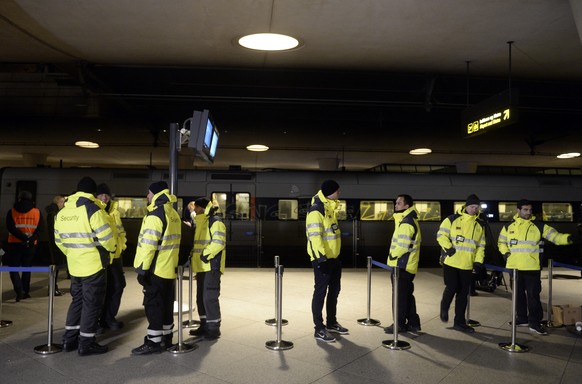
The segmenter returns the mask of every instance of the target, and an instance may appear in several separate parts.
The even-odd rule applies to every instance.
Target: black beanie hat
[[[332,180],[326,180],[322,183],[321,188],[321,190],[324,196],[328,196],[339,190],[340,186],[339,185],[336,181]]]
[[[111,196],[111,192],[110,189],[107,184],[103,183],[102,183],[98,185],[96,191],[96,195],[105,194]]]
[[[204,197],[200,197],[194,201],[195,205],[202,208],[206,208],[210,201],[206,198]]]
[[[164,181],[157,181],[159,182],[152,183],[149,187],[149,191],[151,191],[154,195],[160,192],[165,189],[168,189],[168,186],[166,182]]]
[[[526,199],[520,199],[517,204],[517,208],[520,209],[525,205],[532,205],[532,202]]]
[[[480,200],[475,194],[472,194],[467,198],[465,206],[474,205],[480,205],[481,201]]]
[[[83,177],[78,183],[77,186],[77,190],[83,192],[93,194],[95,194],[97,189],[96,182],[90,177],[85,176],[87,177]]]

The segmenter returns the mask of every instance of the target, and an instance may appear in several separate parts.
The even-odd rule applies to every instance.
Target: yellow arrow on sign
[[[510,117],[510,109],[507,109],[503,111],[503,120],[508,120]]]

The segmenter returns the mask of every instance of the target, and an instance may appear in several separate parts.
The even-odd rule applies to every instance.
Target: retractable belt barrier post
[[[282,321],[277,321],[282,318],[282,277],[284,269],[282,265],[277,264],[275,268],[277,292],[276,305],[276,313],[277,335],[277,339],[266,342],[266,348],[272,350],[287,350],[293,348],[293,343],[288,341],[281,340],[282,332]]]
[[[183,338],[183,324],[182,320],[183,310],[182,311],[183,287],[182,288],[184,268],[181,264],[178,267],[178,327],[178,343],[166,349],[171,353],[176,354],[181,354],[192,351],[198,348],[198,345],[192,344],[184,343]]]
[[[273,326],[277,326],[277,302],[279,295],[279,287],[276,280],[275,285],[275,317],[270,319],[265,320],[265,324],[268,325]],[[275,270],[280,264],[280,256],[276,255],[275,257],[274,255],[274,260]],[[287,325],[288,323],[289,322],[285,319],[281,319],[282,326],[283,325]]]
[[[389,349],[396,350],[403,350],[411,348],[410,344],[408,342],[400,341],[398,339],[398,330],[399,326],[398,321],[398,289],[399,273],[399,269],[399,267],[392,268],[392,277],[393,293],[392,297],[393,307],[393,335],[394,337],[392,341],[388,340],[382,341],[383,346]]]
[[[200,326],[200,321],[192,319],[193,313],[193,277],[192,260],[191,256],[188,263],[189,277],[189,307],[188,320],[183,321],[182,324],[185,328],[192,328]]]
[[[368,255],[367,260],[367,318],[363,319],[357,319],[358,324],[366,326],[375,326],[380,324],[380,320],[371,319],[371,283],[372,261],[372,257]]]
[[[4,328],[12,325],[12,321],[8,320],[3,320],[2,317],[2,310],[3,302],[2,298],[3,286],[3,273],[0,271],[0,324],[0,328]],[[4,254],[0,255],[0,270],[3,269],[2,268],[1,257]]]
[[[48,271],[49,273],[49,292],[48,315],[48,340],[46,345],[41,345],[34,348],[34,350],[36,353],[45,355],[60,352],[62,351],[62,346],[59,344],[52,344],[53,328],[53,307],[55,288],[55,284],[56,266],[51,264]]]
[[[516,343],[516,330],[517,326],[516,321],[516,310],[517,292],[518,270],[516,269],[511,270],[513,274],[512,297],[512,323],[511,321],[512,329],[512,336],[511,343],[498,343],[499,347],[504,350],[509,352],[520,353],[527,352],[529,349],[529,347]],[[500,268],[493,268],[498,269],[503,270]]]

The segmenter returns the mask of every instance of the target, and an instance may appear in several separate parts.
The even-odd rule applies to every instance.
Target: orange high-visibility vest
[[[15,227],[22,232],[32,235],[38,227],[40,220],[40,212],[38,208],[33,208],[29,211],[25,213],[19,212],[13,208],[11,213],[15,224]],[[8,241],[10,243],[22,243],[23,241],[18,238],[10,233],[9,232]],[[35,240],[34,244],[36,245],[37,241]]]

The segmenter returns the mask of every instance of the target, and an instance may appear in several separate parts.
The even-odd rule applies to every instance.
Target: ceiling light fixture
[[[265,145],[259,144],[255,144],[251,145],[248,145],[246,148],[247,150],[255,152],[263,152],[269,150],[269,147]]]
[[[564,153],[557,156],[557,158],[562,159],[566,159],[575,158],[581,156],[581,154],[577,152],[573,152],[569,153]]]
[[[281,51],[290,50],[298,47],[300,44],[299,40],[290,36],[281,34],[271,33],[258,33],[244,36],[237,39],[237,43],[241,46],[248,49],[264,51]]]
[[[409,154],[414,155],[424,155],[429,154],[433,151],[431,149],[427,148],[416,148],[418,149],[413,149],[409,151]]]
[[[99,144],[94,142],[88,141],[79,141],[75,142],[75,145],[82,148],[87,148],[92,149],[99,148]]]

